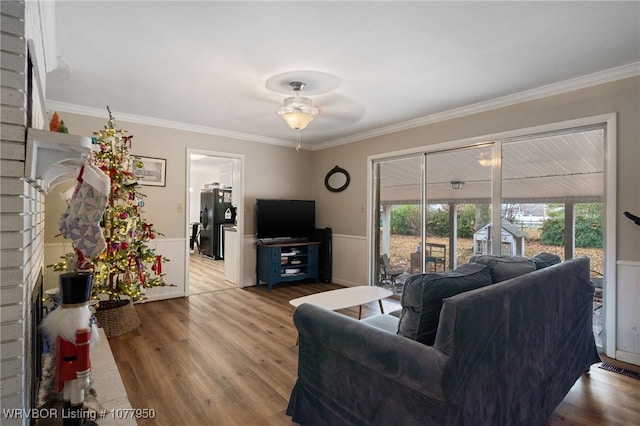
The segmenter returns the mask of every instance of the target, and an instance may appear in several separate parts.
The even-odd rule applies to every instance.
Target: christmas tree
[[[95,148],[80,173],[77,185],[67,211],[60,220],[61,235],[72,238],[75,251],[74,255],[67,255],[65,260],[54,265],[54,269],[59,271],[72,269],[89,270],[93,273],[93,298],[106,294],[110,300],[119,300],[124,296],[136,301],[144,298],[144,288],[167,285],[162,270],[163,263],[169,261],[146,244],[160,234],[141,215],[145,196],[141,193],[133,170],[144,166],[140,160],[129,153],[133,136],[124,131],[115,128],[113,116],[109,110],[109,120],[103,131],[95,132],[92,141]],[[106,176],[107,185],[94,184]],[[74,268],[69,258],[77,263]],[[96,171],[102,176],[95,176]]]

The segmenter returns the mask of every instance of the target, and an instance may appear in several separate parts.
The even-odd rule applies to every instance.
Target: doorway
[[[191,149],[187,149],[187,158],[187,237],[186,294],[190,295],[236,288],[241,284],[241,261],[242,257],[240,240],[244,227],[242,214],[236,214],[243,211],[243,157],[237,155]]]

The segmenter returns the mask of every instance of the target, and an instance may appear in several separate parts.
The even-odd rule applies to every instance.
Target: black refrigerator
[[[214,189],[201,192],[200,213],[200,254],[218,260],[224,259],[223,225],[235,222],[235,209],[231,203],[231,189]]]

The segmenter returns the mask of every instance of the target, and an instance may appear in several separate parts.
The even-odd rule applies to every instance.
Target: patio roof
[[[532,139],[507,141],[503,145],[503,203],[601,202],[604,194],[604,131],[600,129],[588,129],[575,132],[540,136]],[[431,153],[427,155],[426,173],[427,177],[427,198],[429,204],[478,204],[489,203],[491,198],[491,148],[486,146],[473,148]],[[381,205],[400,204],[419,204],[421,199],[421,168],[422,156],[418,154],[411,157],[385,162],[381,166],[381,180],[380,201]],[[463,189],[453,189],[451,181],[463,181]]]

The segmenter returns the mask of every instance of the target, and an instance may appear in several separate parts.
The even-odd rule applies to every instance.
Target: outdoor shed
[[[525,234],[515,225],[504,219],[502,219],[501,230],[501,255],[524,255],[525,251]],[[493,238],[493,228],[491,222],[477,229],[474,235],[474,254],[486,254],[490,253],[489,248],[491,238]]]

